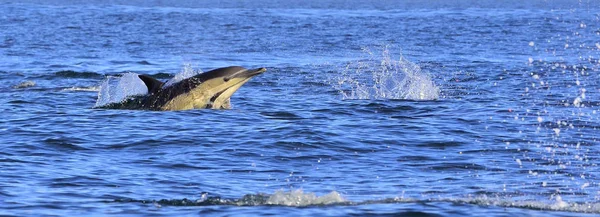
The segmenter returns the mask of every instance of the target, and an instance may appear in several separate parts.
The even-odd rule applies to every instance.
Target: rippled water
[[[354,216],[377,215],[435,216],[594,216],[600,214],[600,113],[600,4],[590,1],[404,1],[257,1],[178,1],[166,3],[159,1],[27,1],[19,3],[0,1],[0,114],[0,215],[17,216],[146,215],[267,215]],[[252,79],[233,95],[231,110],[195,110],[170,112],[94,109],[106,77],[123,78],[126,73],[148,74],[166,82],[180,73],[203,71],[231,65],[268,68],[267,72]],[[121,93],[144,85],[132,81],[117,89]]]

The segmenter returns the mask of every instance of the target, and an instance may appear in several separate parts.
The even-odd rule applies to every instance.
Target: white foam
[[[317,196],[313,193],[305,193],[301,190],[295,190],[287,192],[281,191],[277,191],[267,199],[266,204],[271,205],[296,206],[322,205],[332,204],[337,203],[341,203],[347,201],[342,198],[340,194],[334,191],[322,196]]]
[[[91,92],[96,92],[100,90],[100,86],[92,86],[90,87],[76,87],[64,88],[63,91],[74,91]]]
[[[354,202],[346,200],[338,193],[334,191],[322,196],[317,196],[313,193],[306,193],[301,190],[293,190],[288,192],[284,191],[277,191],[273,194],[269,196],[265,203],[256,203],[262,205],[300,206],[321,205],[330,205],[335,204],[350,205],[373,204],[400,203],[404,203],[435,202],[435,201],[478,205],[485,206],[494,206],[512,208],[529,209],[553,211],[579,212],[584,213],[600,213],[600,203],[596,202],[570,202],[566,201],[558,194],[551,195],[550,200],[515,200],[515,198],[507,197],[481,195],[458,198],[432,198],[424,200],[421,199],[400,197],[378,200],[371,200],[360,202]]]

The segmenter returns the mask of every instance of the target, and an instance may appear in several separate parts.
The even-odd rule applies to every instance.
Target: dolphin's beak
[[[225,77],[225,81],[227,81],[233,78],[250,78],[257,75],[264,73],[268,69],[264,68],[259,68],[255,69],[251,69],[239,72]]]

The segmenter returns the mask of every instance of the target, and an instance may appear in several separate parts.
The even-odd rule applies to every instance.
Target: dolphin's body
[[[144,82],[148,89],[148,94],[133,97],[119,103],[113,103],[101,107],[104,108],[129,109],[163,110],[182,110],[212,108],[213,109],[226,109],[230,108],[230,97],[245,83],[251,78],[266,71],[266,68],[251,69],[247,69],[237,66],[230,66],[209,71],[183,80],[170,86],[164,87],[164,83],[146,75],[139,75],[139,78]]]

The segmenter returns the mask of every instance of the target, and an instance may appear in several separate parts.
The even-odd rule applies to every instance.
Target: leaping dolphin
[[[164,87],[164,83],[146,75],[138,75],[148,88],[148,94],[139,96],[135,96],[119,103],[113,103],[100,107],[102,108],[131,109],[162,110],[182,110],[211,108],[212,109],[230,109],[230,97],[245,83],[255,76],[261,74],[266,71],[266,68],[248,69],[238,66],[230,66],[216,69],[188,78],[169,86]]]

